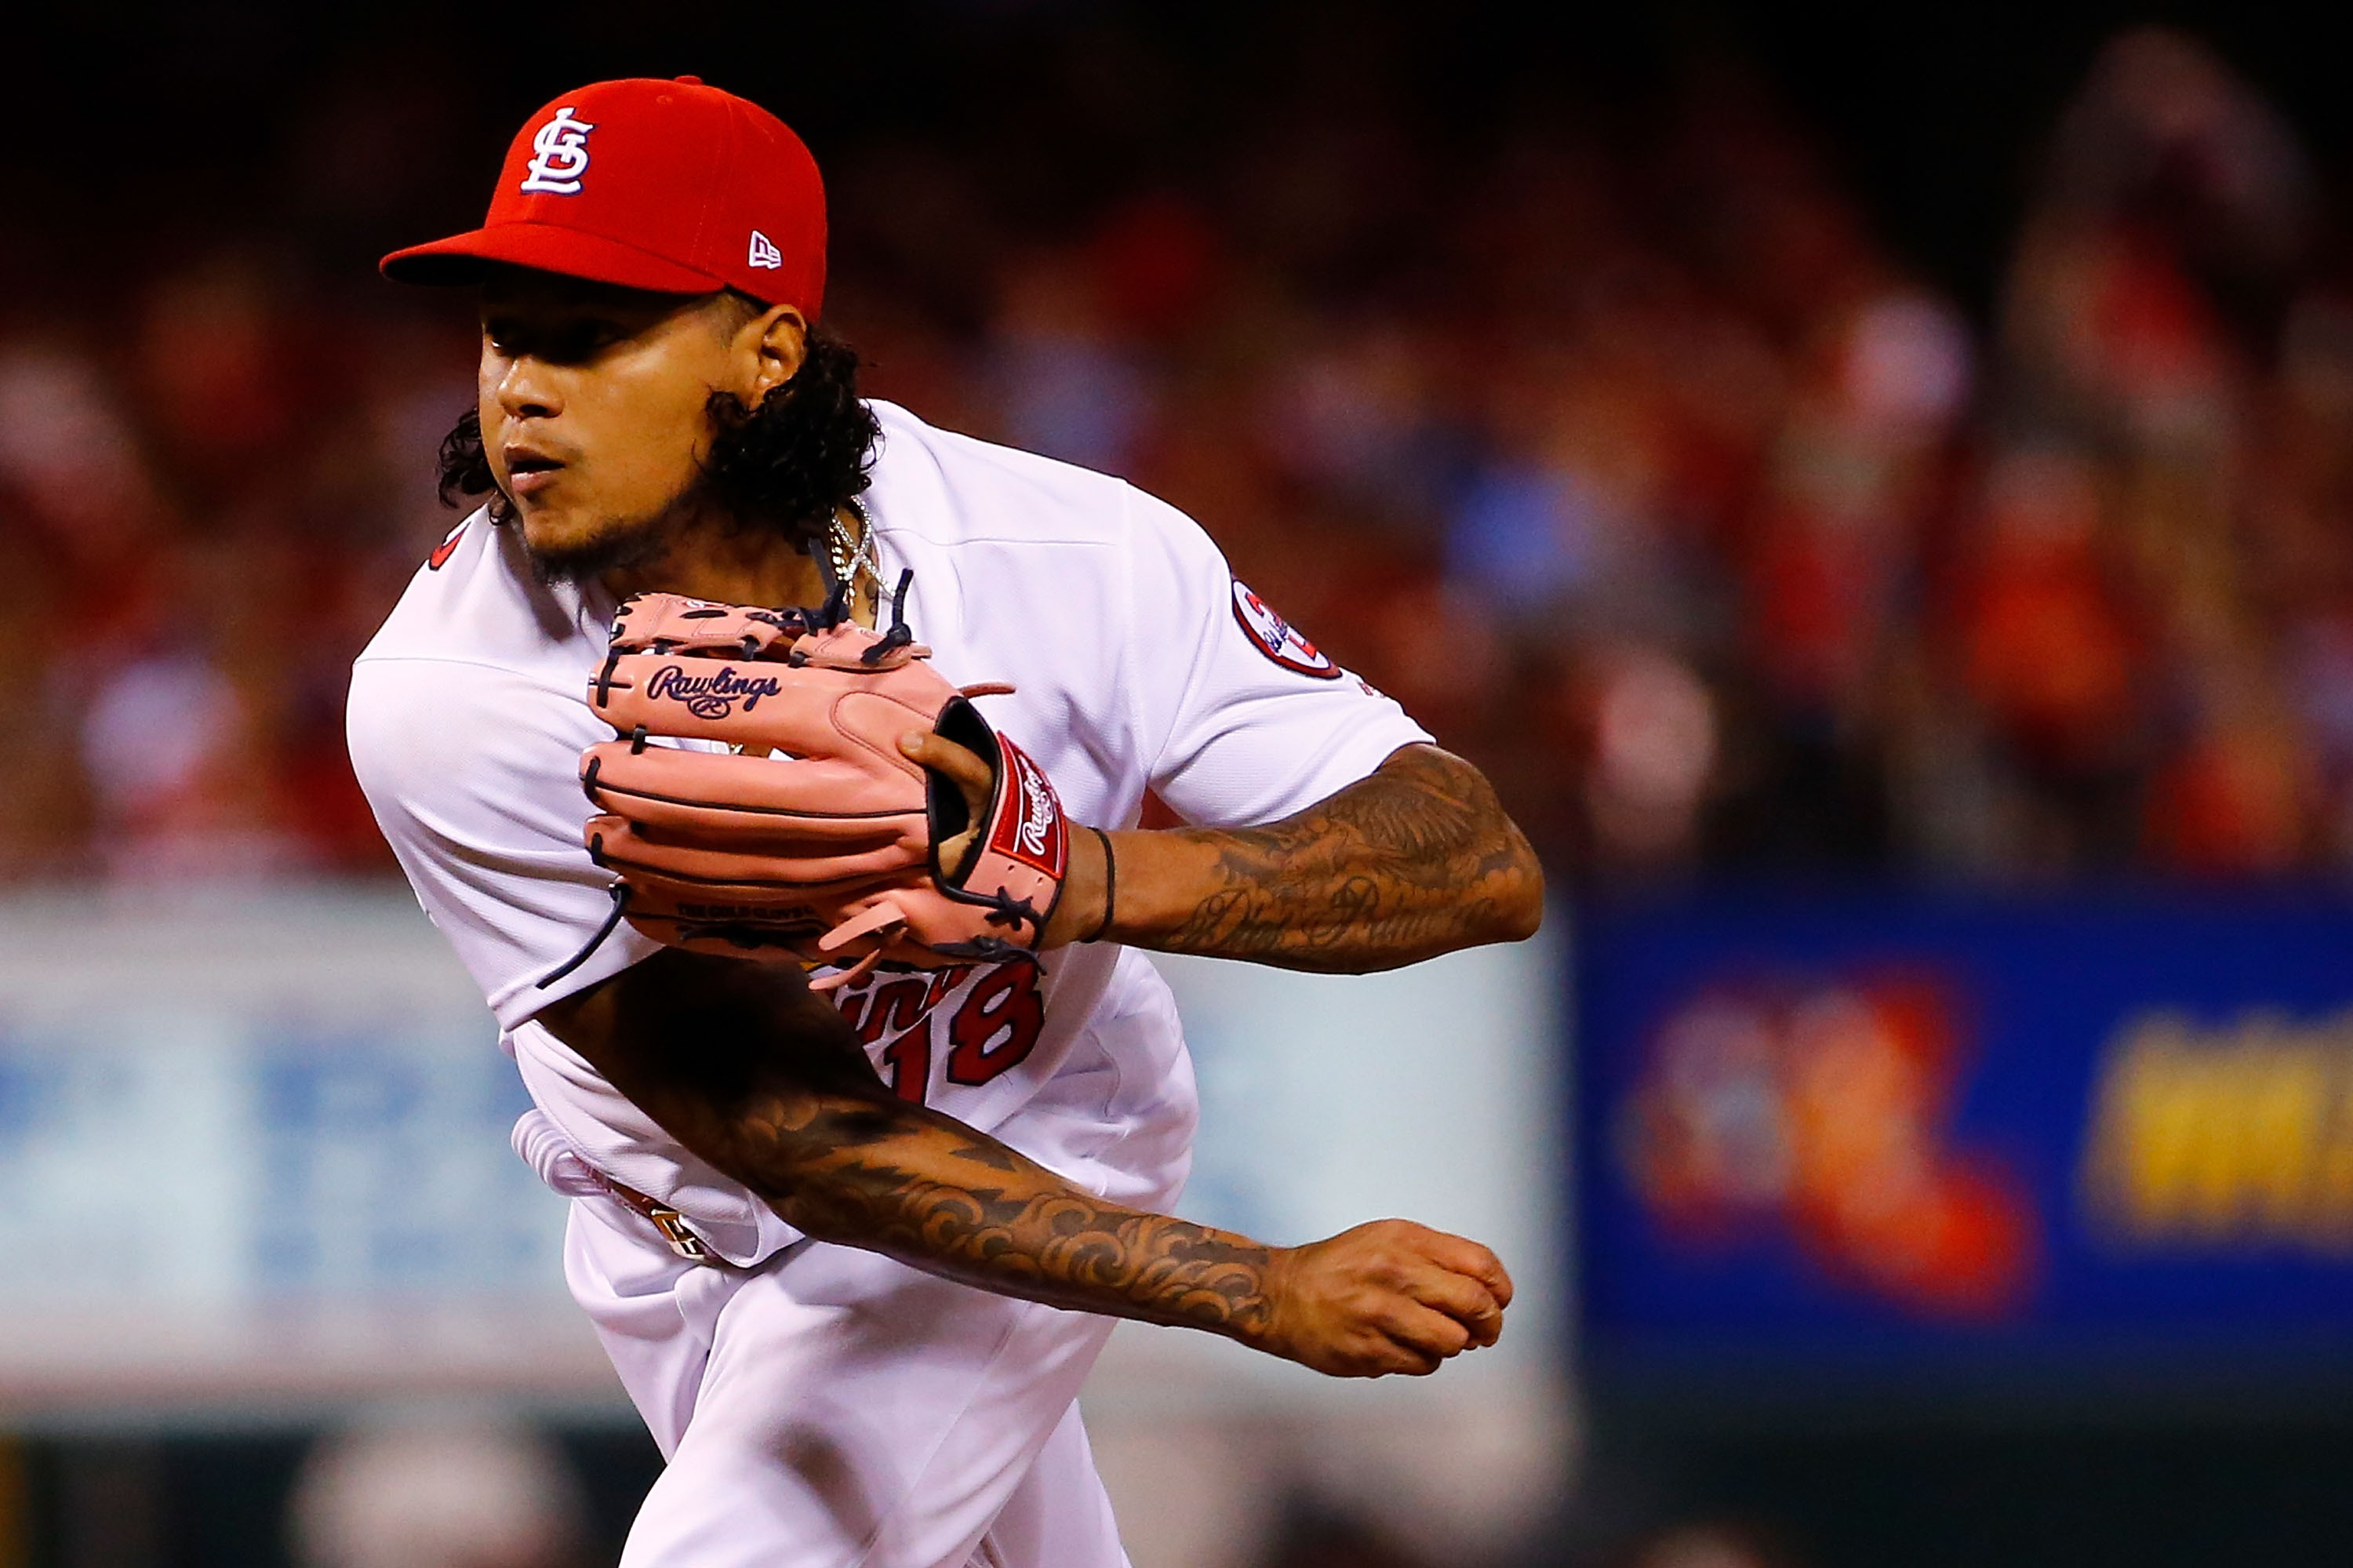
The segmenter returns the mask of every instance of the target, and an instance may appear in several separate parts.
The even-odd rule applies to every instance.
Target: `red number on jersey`
[[[893,1094],[912,1103],[923,1104],[928,1089],[933,1052],[930,1028],[926,1025],[903,1033],[884,1048],[882,1058],[889,1069],[887,1080]]]
[[[887,1035],[894,1035],[881,1054],[892,1093],[912,1103],[923,1103],[927,1094],[933,1052],[930,1015],[933,1009],[969,971],[965,966],[936,971],[927,978],[892,980],[876,987],[860,1012],[843,1009],[863,1044],[871,1046]]]
[[[922,1103],[928,1088],[932,1051],[926,1016],[933,989],[925,979],[891,980],[876,988],[867,1002],[862,1015],[851,1020],[862,1044],[871,1045],[888,1034],[896,1034],[883,1052],[882,1060],[889,1066],[888,1080],[893,1094],[913,1103]]]
[[[983,1085],[1022,1063],[1036,1045],[1044,1025],[1043,1001],[1038,991],[1038,968],[1031,962],[1012,962],[985,973],[955,1013],[947,1028],[953,1047],[947,1064],[947,1078],[965,1087]]]

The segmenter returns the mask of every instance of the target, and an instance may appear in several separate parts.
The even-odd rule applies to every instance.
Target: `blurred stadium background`
[[[2353,240],[2342,24],[2226,7],[1559,9],[952,0],[649,9],[604,3],[525,7],[28,7],[14,16],[0,251],[0,1568],[582,1568],[608,1562],[657,1461],[561,1291],[553,1248],[561,1209],[503,1147],[521,1094],[472,993],[400,887],[343,757],[346,665],[442,531],[429,457],[471,389],[464,305],[379,283],[378,253],[473,221],[512,126],[553,91],[597,76],[696,72],[778,110],[817,149],[835,203],[833,323],[869,359],[871,388],[940,423],[1124,474],[1199,516],[1266,599],[1491,772],[1553,867],[1558,908],[1538,943],[1359,982],[1176,966],[1208,1102],[1191,1212],[1287,1241],[1396,1211],[1495,1241],[1524,1287],[1506,1347],[1414,1387],[1333,1387],[1183,1334],[1123,1330],[1086,1403],[1139,1568],[1804,1568],[2353,1561]]]

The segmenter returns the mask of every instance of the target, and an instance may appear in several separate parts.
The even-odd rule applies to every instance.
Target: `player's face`
[[[576,576],[657,551],[663,525],[694,482],[712,433],[706,408],[713,391],[726,390],[756,403],[761,359],[756,322],[731,297],[660,295],[518,269],[499,269],[483,285],[478,400],[484,450],[498,484],[510,498],[533,556],[561,575]]]

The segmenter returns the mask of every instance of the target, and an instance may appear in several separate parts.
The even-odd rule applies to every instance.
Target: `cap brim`
[[[670,293],[709,293],[726,287],[726,281],[617,240],[560,226],[512,221],[399,250],[382,258],[379,271],[395,281],[429,286],[461,286],[480,282],[492,264],[505,264],[625,287]]]

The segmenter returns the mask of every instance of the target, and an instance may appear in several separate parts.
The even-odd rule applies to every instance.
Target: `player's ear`
[[[755,408],[770,391],[792,379],[801,367],[807,354],[807,322],[796,307],[784,304],[768,307],[746,324],[740,341],[752,356],[752,386],[746,402]]]

